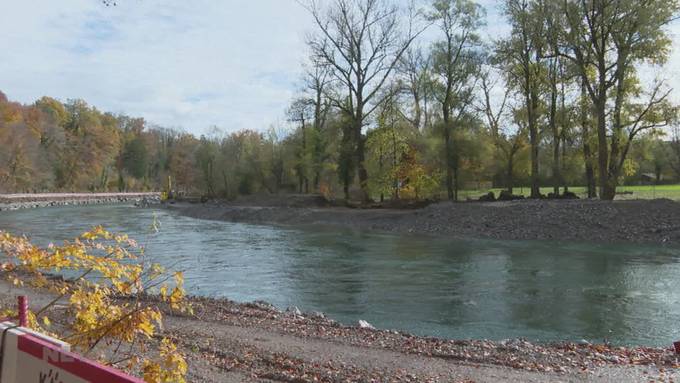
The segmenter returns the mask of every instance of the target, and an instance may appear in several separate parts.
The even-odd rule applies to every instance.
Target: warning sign
[[[141,379],[130,376],[122,372],[87,359],[77,354],[70,352],[68,344],[21,327],[17,327],[7,322],[0,324],[0,331],[2,331],[2,371],[0,377],[0,383],[144,383]]]

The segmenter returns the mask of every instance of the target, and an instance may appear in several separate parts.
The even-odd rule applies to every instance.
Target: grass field
[[[676,185],[659,185],[621,186],[617,188],[617,200],[630,199],[652,199],[665,198],[680,201],[680,184]],[[498,188],[484,190],[466,190],[459,193],[461,200],[469,199],[476,199],[492,190],[497,197],[502,189]],[[580,186],[573,186],[568,189],[582,198],[586,198],[586,187]],[[530,187],[517,187],[512,191],[517,195],[523,195],[528,197],[530,193]],[[541,193],[546,195],[552,192],[553,187],[541,187]]]

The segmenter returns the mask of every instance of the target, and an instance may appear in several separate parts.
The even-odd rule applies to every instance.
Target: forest
[[[618,185],[680,183],[680,137],[678,127],[678,106],[672,102],[672,90],[662,76],[673,45],[668,28],[680,10],[677,0],[507,0],[498,2],[511,33],[488,41],[481,35],[487,19],[485,8],[470,0],[434,0],[424,7],[402,6],[383,0],[335,0],[324,2],[299,0],[317,26],[305,38],[308,51],[300,54],[305,68],[294,98],[289,103],[286,126],[257,127],[227,134],[229,122],[199,137],[180,130],[161,127],[141,118],[104,112],[80,99],[62,101],[45,96],[31,104],[21,104],[0,92],[0,192],[89,191],[130,191],[165,190],[170,179],[173,190],[188,194],[224,198],[260,193],[320,193],[328,197],[364,201],[439,199],[462,200],[462,191],[502,188],[511,193],[520,186],[531,189],[531,198],[542,198],[540,187],[552,187],[551,197],[560,197],[572,186],[586,186],[589,198],[614,199]]]

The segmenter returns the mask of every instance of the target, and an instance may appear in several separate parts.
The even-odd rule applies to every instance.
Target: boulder
[[[579,199],[579,197],[574,193],[570,191],[565,191],[562,196],[563,199]]]
[[[506,201],[519,200],[524,199],[524,195],[514,195],[508,191],[506,190],[502,190],[499,195],[498,200],[501,201]]]
[[[496,201],[495,195],[493,192],[489,192],[489,193],[480,197],[479,197],[478,201],[483,202],[492,202]]]

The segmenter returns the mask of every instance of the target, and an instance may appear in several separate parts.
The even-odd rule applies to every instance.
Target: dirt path
[[[506,366],[498,354],[499,350],[491,348],[476,356],[475,343],[420,338],[394,332],[342,327],[327,319],[276,311],[263,304],[237,304],[232,302],[195,299],[196,317],[167,315],[165,321],[166,332],[179,343],[189,362],[188,382],[474,382],[610,382],[677,381],[680,377],[674,370],[654,365],[638,366],[627,364],[608,364],[614,355],[602,350],[602,360],[584,369],[580,351],[560,356],[548,355],[557,351],[547,348],[523,346],[499,349],[503,353],[527,366],[537,360],[543,363],[557,362],[573,366],[561,371],[534,371]],[[28,295],[32,309],[38,309],[53,298],[50,294],[29,288],[17,288],[2,280],[0,284],[0,302],[4,305],[14,305],[16,295]],[[67,314],[57,306],[51,317],[63,320]],[[458,344],[468,356],[454,354],[448,348]],[[657,358],[670,355],[665,351],[658,350]],[[635,354],[636,350],[625,350],[626,354]]]

